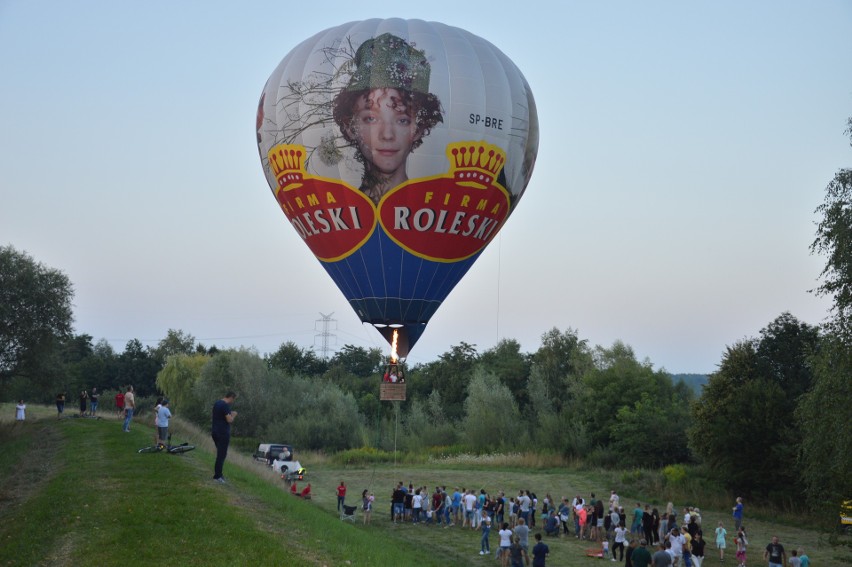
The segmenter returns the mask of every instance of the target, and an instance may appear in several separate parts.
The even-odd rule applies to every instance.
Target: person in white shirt
[[[614,489],[611,492],[611,497],[610,495],[609,502],[610,510],[617,510],[619,506],[619,497]]]
[[[677,528],[673,528],[670,533],[666,537],[667,541],[671,544],[671,551],[673,558],[673,566],[678,567],[680,560],[683,555],[683,547],[685,543],[685,539]]]
[[[477,499],[472,491],[468,491],[463,498],[464,502],[465,510],[465,518],[463,526],[465,525],[469,525],[471,529],[476,529],[474,522],[474,515],[475,507]]]
[[[19,400],[18,404],[16,406],[16,421],[25,421],[25,414],[26,406],[23,400]]]
[[[420,489],[417,489],[412,499],[412,507],[413,523],[417,524],[420,520],[420,516],[422,508],[423,500]]]

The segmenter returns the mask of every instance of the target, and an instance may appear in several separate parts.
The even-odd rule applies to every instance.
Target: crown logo
[[[284,188],[296,184],[301,184],[305,174],[305,164],[306,150],[302,145],[280,144],[271,148],[268,154],[270,166],[276,178],[280,188]]]
[[[474,142],[456,142],[448,144],[446,152],[450,162],[450,172],[457,182],[477,186],[489,186],[496,180],[505,163],[506,152],[499,147],[484,141]]]

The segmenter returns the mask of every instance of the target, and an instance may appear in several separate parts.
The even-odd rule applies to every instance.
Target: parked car
[[[275,460],[287,461],[293,461],[293,446],[287,444],[263,443],[258,445],[254,455],[255,460],[264,462],[271,467]]]
[[[281,478],[289,484],[294,481],[299,481],[304,480],[306,470],[299,461],[294,459],[294,451],[293,446],[288,444],[267,443],[263,443],[258,445],[254,455],[255,460],[262,462],[272,467],[274,471],[281,474]]]

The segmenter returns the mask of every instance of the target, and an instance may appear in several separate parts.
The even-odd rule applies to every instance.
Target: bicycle
[[[137,451],[139,453],[148,453],[167,452],[171,454],[182,454],[195,449],[195,446],[185,442],[179,445],[171,445],[172,434],[169,434],[166,445],[160,443],[156,445],[142,448]]]

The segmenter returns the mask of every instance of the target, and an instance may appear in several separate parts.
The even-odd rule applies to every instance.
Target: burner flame
[[[395,329],[393,332],[391,348],[391,362],[396,363],[399,357],[397,349],[398,339],[398,331]]]

